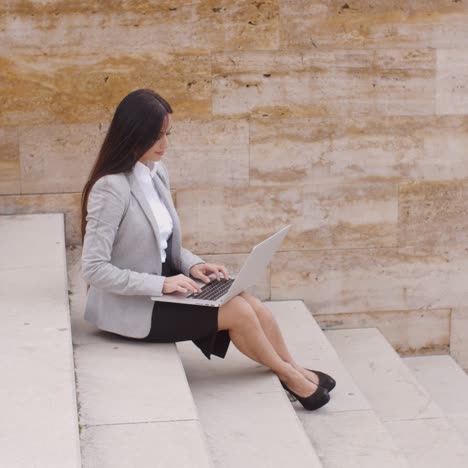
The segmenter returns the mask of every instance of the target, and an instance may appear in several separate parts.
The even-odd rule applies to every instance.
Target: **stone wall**
[[[276,299],[303,298],[323,327],[378,326],[402,353],[449,350],[468,369],[468,215],[468,0],[241,0],[237,1],[65,0],[12,0],[0,3],[0,213],[65,212],[68,244],[79,244],[79,194],[118,101],[132,89],[151,87],[167,98],[175,109],[172,145],[167,160],[187,246],[208,259],[225,262],[233,268],[240,264],[251,246],[287,223],[294,225],[258,290],[262,297]]]

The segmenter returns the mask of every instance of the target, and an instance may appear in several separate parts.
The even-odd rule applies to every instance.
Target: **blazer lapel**
[[[160,243],[159,228],[156,220],[151,208],[148,203],[144,194],[133,171],[128,172],[128,178],[130,183],[130,187],[131,191],[137,200],[146,216],[152,227],[154,232],[158,247],[160,247]]]

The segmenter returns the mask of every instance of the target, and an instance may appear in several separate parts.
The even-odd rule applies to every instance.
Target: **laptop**
[[[264,271],[290,229],[291,225],[288,225],[273,235],[254,247],[246,260],[237,276],[226,279],[222,278],[219,282],[215,279],[207,284],[195,278],[195,282],[203,289],[200,293],[188,293],[176,292],[159,296],[152,296],[151,299],[157,302],[167,302],[219,307],[248,288],[256,283]]]

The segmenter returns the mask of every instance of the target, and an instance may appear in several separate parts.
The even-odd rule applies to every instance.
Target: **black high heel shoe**
[[[336,385],[336,381],[330,376],[329,375],[322,372],[316,370],[306,369],[307,370],[316,374],[319,378],[318,385],[324,388],[329,392],[334,389]]]
[[[305,409],[310,411],[315,410],[323,406],[329,402],[330,398],[328,391],[324,388],[318,386],[314,393],[307,397],[302,397],[293,392],[284,382],[280,380],[280,382],[284,389],[298,401],[300,402]]]

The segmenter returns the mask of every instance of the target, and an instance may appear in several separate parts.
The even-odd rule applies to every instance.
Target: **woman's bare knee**
[[[255,307],[263,305],[260,299],[247,292],[243,292],[238,295],[241,297],[245,300],[253,307]]]
[[[243,292],[239,295],[242,297],[253,307],[259,319],[270,321],[275,319],[272,313],[265,304],[262,303],[260,299],[248,293]]]
[[[249,303],[240,296],[237,296],[220,307],[218,317],[218,329],[229,329],[250,323],[254,320],[256,320],[256,313]]]

